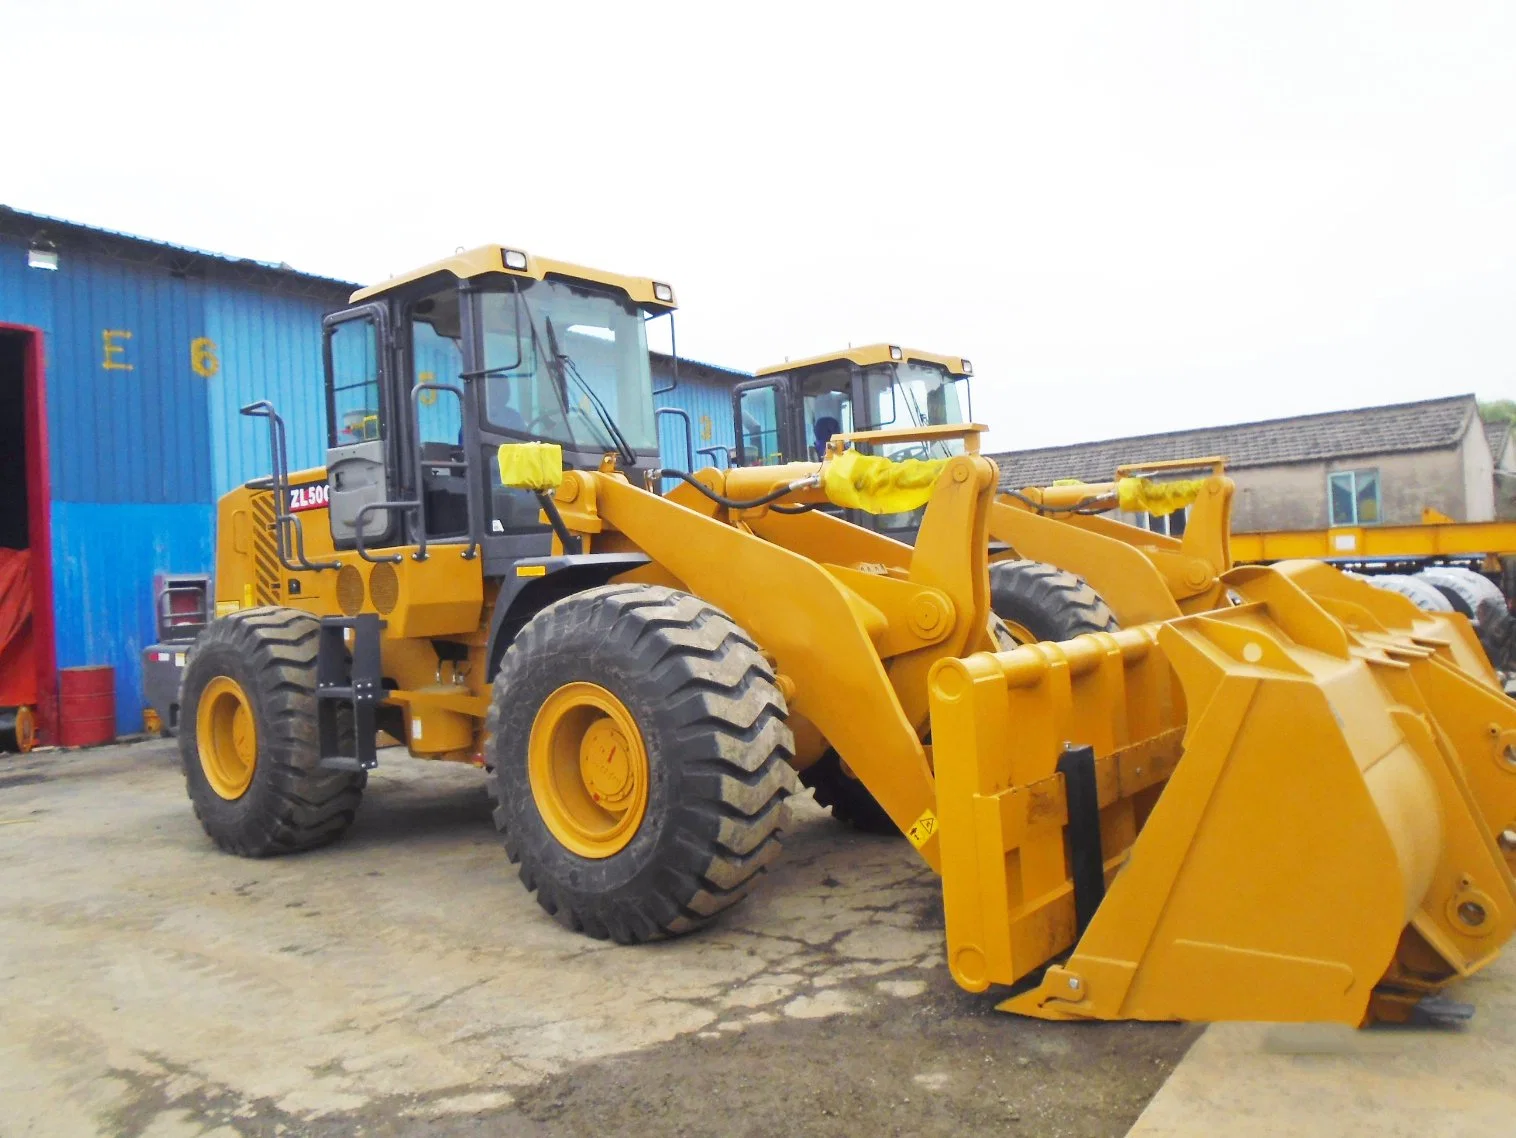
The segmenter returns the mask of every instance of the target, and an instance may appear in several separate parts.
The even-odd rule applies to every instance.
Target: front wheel
[[[494,681],[486,741],[495,819],[508,855],[543,908],[573,930],[627,944],[692,931],[741,898],[780,849],[794,783],[792,738],[772,670],[751,640],[721,611],[689,594],[658,586],[611,585],[576,594],[544,608],[526,624],[505,655]]]
[[[212,622],[199,636],[190,650],[181,682],[179,747],[189,796],[205,831],[219,847],[242,856],[259,857],[318,847],[339,837],[353,821],[366,780],[365,772],[335,772],[319,769],[315,688],[319,620],[303,611],[278,607],[241,610]]]

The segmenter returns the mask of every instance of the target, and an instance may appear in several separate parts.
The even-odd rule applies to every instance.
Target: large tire
[[[771,668],[752,641],[723,613],[695,596],[659,586],[610,585],[585,591],[548,606],[531,619],[506,651],[494,680],[485,744],[496,825],[524,884],[547,912],[573,931],[630,944],[693,931],[742,898],[780,850],[794,781],[792,734],[784,722],[786,707]],[[607,764],[624,744],[628,757],[613,783],[596,784],[591,739],[598,730]]]
[[[1080,577],[1047,564],[1028,560],[992,562],[990,566],[991,608],[1009,627],[1011,633],[1019,642],[1064,641],[1087,633],[1115,631],[1119,627],[1114,615],[1100,596]]]
[[[1493,666],[1500,671],[1511,670],[1516,661],[1516,620],[1511,615],[1506,598],[1500,587],[1487,577],[1472,570],[1456,567],[1433,567],[1421,571],[1415,578],[1430,584],[1441,592],[1454,608],[1472,621],[1479,640]]]
[[[320,770],[315,689],[319,620],[305,612],[276,606],[239,611],[213,621],[191,646],[181,683],[179,747],[189,796],[204,830],[220,848],[242,856],[260,857],[314,848],[341,837],[353,820],[366,780],[366,773]],[[240,765],[251,754],[250,770]]]
[[[833,817],[857,830],[868,833],[900,836],[900,831],[888,814],[862,782],[848,773],[835,750],[829,749],[814,763],[799,773],[802,784],[812,789],[817,804],[831,809]]]

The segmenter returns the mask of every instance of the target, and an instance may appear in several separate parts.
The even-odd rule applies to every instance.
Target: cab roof
[[[532,255],[518,249],[497,245],[488,245],[459,253],[356,291],[351,295],[350,302],[355,303],[370,299],[403,285],[440,273],[447,273],[460,280],[496,273],[539,280],[552,276],[608,286],[624,292],[637,304],[661,311],[672,311],[676,306],[672,286],[646,278],[631,277]]]
[[[761,368],[754,372],[758,377],[795,371],[829,363],[846,361],[861,366],[907,361],[916,361],[941,366],[954,376],[967,376],[972,374],[972,366],[966,359],[882,343],[878,343],[839,351]]]

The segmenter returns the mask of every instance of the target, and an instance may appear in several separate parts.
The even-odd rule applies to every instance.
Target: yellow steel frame
[[[1501,556],[1516,556],[1516,521],[1452,522],[1390,526],[1335,527],[1323,530],[1234,533],[1231,539],[1233,557],[1238,564],[1265,563],[1296,559],[1383,560],[1450,558],[1484,558],[1487,569],[1498,570]]]

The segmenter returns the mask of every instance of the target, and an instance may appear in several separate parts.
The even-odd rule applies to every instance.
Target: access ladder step
[[[380,655],[380,631],[384,624],[376,614],[362,614],[351,617],[321,617],[318,645],[316,689],[320,769],[336,771],[368,771],[377,767],[375,706],[385,698]],[[351,739],[345,739],[342,720],[346,711],[351,727]],[[347,632],[352,631],[352,648],[349,656]]]

